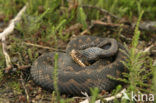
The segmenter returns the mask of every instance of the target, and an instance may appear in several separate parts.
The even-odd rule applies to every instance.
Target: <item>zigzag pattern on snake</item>
[[[68,44],[66,48],[66,53],[64,53],[58,52],[58,88],[60,93],[64,94],[77,95],[81,95],[81,92],[86,92],[90,95],[90,88],[97,87],[98,87],[100,91],[102,90],[109,91],[113,89],[118,83],[117,81],[111,80],[108,76],[108,75],[112,76],[116,78],[121,77],[121,73],[125,71],[125,67],[121,61],[123,61],[127,58],[125,54],[121,51],[119,49],[125,50],[124,46],[120,43],[118,41],[118,48],[119,48],[116,54],[111,58],[113,58],[111,63],[110,64],[106,64],[104,59],[100,59],[96,61],[91,65],[84,67],[82,67],[78,64],[73,61],[69,54],[73,49],[77,50],[83,45],[88,44],[93,42],[95,43],[99,43],[107,39],[98,37],[90,36],[79,36],[77,37],[72,39]],[[55,52],[49,52],[51,53],[46,53],[40,56],[33,64],[31,68],[31,74],[34,81],[36,83],[46,89],[52,91],[54,90],[53,81],[54,62],[54,58]]]

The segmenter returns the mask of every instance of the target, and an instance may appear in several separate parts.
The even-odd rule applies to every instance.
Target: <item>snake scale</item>
[[[78,50],[84,45],[92,43],[92,44],[97,45],[93,43],[95,43],[99,44],[101,42],[107,40],[107,38],[103,38],[91,36],[79,36],[77,37],[72,39],[68,44],[66,48],[66,53],[64,53],[58,52],[58,61],[57,59],[58,65],[58,86],[59,92],[63,94],[76,95],[81,95],[81,92],[86,92],[90,95],[90,88],[97,87],[98,87],[100,91],[102,90],[109,91],[113,89],[118,83],[118,82],[109,78],[108,75],[112,76],[116,78],[121,77],[121,73],[125,71],[125,67],[121,61],[124,61],[126,59],[126,55],[118,49],[121,49],[125,51],[124,47],[121,43],[117,42],[118,47],[117,52],[113,57],[112,62],[106,65],[105,60],[106,59],[99,59],[95,61],[90,65],[85,67],[81,67],[79,64],[75,63],[69,54],[74,48],[74,50]],[[54,62],[54,58],[55,52],[48,52],[50,53],[45,53],[40,56],[32,65],[31,70],[31,74],[34,81],[35,82],[42,87],[48,90],[52,91],[54,90],[53,81]]]

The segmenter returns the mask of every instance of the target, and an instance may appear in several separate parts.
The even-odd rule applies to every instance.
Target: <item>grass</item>
[[[18,93],[16,94],[21,94],[22,92],[21,88],[20,87],[20,83],[16,81],[17,82],[13,81],[10,81],[7,85],[12,88],[13,92]]]
[[[57,63],[58,57],[58,53],[56,53],[54,57],[55,62],[54,65],[55,63],[54,68],[53,76],[54,84],[54,89],[56,93],[57,97],[56,101],[57,99],[57,102],[59,102],[60,98],[60,94],[58,88],[58,83],[57,85],[58,79],[58,71],[57,73],[58,67],[58,61]]]
[[[84,12],[83,8],[81,7],[79,7],[78,10],[78,20],[83,26],[84,31],[86,28],[87,30],[87,26],[86,19],[87,18],[85,13]]]
[[[153,66],[153,75],[154,76],[153,79],[153,87],[152,85],[153,90],[153,94],[156,95],[156,88],[155,90],[156,86],[156,67],[155,65],[154,67],[151,63],[152,66],[151,67]]]
[[[64,48],[72,35],[72,33],[67,33],[65,34],[61,33],[71,26],[77,23],[83,24],[82,25],[81,31],[85,30],[89,25],[89,21],[102,18],[106,14],[101,14],[98,10],[86,9],[82,8],[81,5],[94,5],[101,8],[105,9],[109,12],[113,14],[118,16],[118,17],[127,19],[130,21],[136,21],[136,18],[139,17],[131,44],[130,43],[129,58],[125,64],[129,71],[129,74],[124,74],[128,79],[126,82],[124,78],[123,82],[128,83],[127,92],[130,96],[131,91],[137,91],[135,92],[141,91],[141,93],[151,93],[152,91],[156,91],[155,87],[156,85],[155,67],[152,64],[152,59],[144,53],[136,51],[138,47],[140,35],[141,32],[139,31],[138,26],[141,20],[154,20],[156,17],[156,1],[154,0],[146,1],[148,0],[97,0],[79,0],[78,3],[79,7],[76,8],[77,5],[70,0],[10,0],[0,0],[0,15],[5,16],[2,18],[6,25],[12,17],[13,18],[17,13],[24,5],[27,2],[29,6],[26,12],[23,16],[22,21],[17,24],[15,33],[14,33],[8,37],[9,45],[9,53],[11,57],[12,63],[15,65],[31,65],[34,60],[41,54],[51,50],[42,50],[39,48],[27,46],[22,42],[30,42],[36,44],[47,46],[51,47],[64,49]],[[55,92],[52,98],[57,98],[53,102],[58,101],[61,103],[67,103],[73,100],[63,99],[58,92],[57,83],[57,72],[54,76],[56,80],[54,84],[55,86]],[[5,67],[5,59],[1,51],[0,53],[0,81],[2,80],[4,75],[3,70]],[[93,103],[99,96],[98,90],[96,88],[91,90],[92,94],[91,103]],[[116,37],[116,39],[120,40],[120,36],[122,32],[121,28],[119,31],[114,34],[109,35],[111,37]],[[18,91],[20,91],[18,84],[16,86],[13,80],[10,84]],[[144,81],[151,80],[151,74],[153,78],[153,84]],[[55,73],[57,71],[57,62],[55,63]],[[113,91],[119,91],[117,88]],[[69,6],[74,8],[70,9],[69,10]],[[57,56],[56,54],[55,59],[57,61]],[[144,38],[148,37],[146,34]],[[115,100],[116,103],[120,101]],[[121,102],[125,103],[125,100]],[[73,35],[78,35],[77,33]],[[120,34],[116,36],[115,34]],[[113,93],[116,94],[116,92]]]
[[[142,11],[139,17],[135,30],[134,35],[132,40],[132,44],[130,45],[132,45],[129,51],[129,57],[128,55],[129,59],[128,57],[127,63],[124,63],[127,68],[128,68],[129,72],[126,77],[128,77],[129,85],[127,89],[128,89],[129,98],[130,96],[131,98],[131,93],[132,91],[136,93],[139,91],[142,91],[144,88],[144,86],[151,86],[147,84],[144,84],[144,80],[148,78],[146,74],[145,73],[146,69],[143,65],[145,64],[146,54],[145,56],[142,52],[138,52],[136,51],[137,49],[138,44],[139,40],[140,32],[138,28],[140,22],[143,14],[143,11]],[[133,101],[132,99],[131,102]]]
[[[98,96],[99,91],[98,88],[91,88],[91,96],[92,94],[91,98],[90,103],[95,103],[96,99]]]

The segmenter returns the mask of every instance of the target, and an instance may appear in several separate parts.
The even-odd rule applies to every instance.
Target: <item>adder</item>
[[[91,36],[78,36],[70,41],[67,46],[66,49],[66,53],[58,52],[58,61],[57,59],[58,67],[58,84],[57,82],[59,92],[63,94],[76,95],[81,95],[81,92],[86,92],[90,95],[90,88],[97,87],[98,87],[100,91],[104,90],[107,91],[111,91],[118,83],[119,82],[108,77],[111,76],[115,78],[121,77],[121,73],[125,71],[126,70],[122,62],[123,61],[127,58],[123,51],[126,51],[123,45],[120,43],[113,39],[107,38],[103,38]],[[53,73],[54,69],[54,56],[56,52],[48,52],[50,53],[45,53],[41,55],[38,59],[33,62],[31,69],[31,74],[34,81],[36,83],[42,87],[48,90],[53,91],[54,89]],[[72,50],[75,50],[80,56],[79,60],[80,59],[81,59],[87,62],[85,67],[81,66],[72,59],[70,52],[71,54]],[[106,63],[109,59],[110,63]]]

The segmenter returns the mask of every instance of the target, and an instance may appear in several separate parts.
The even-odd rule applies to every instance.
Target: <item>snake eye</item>
[[[88,62],[90,65],[94,64],[97,60],[89,60]]]
[[[109,44],[104,45],[101,47],[100,48],[108,50],[111,46],[111,43],[107,43]]]

